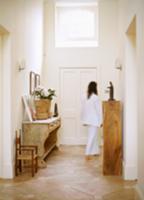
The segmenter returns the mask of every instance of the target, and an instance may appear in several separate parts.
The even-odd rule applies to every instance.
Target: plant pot
[[[51,104],[51,100],[47,99],[38,99],[40,100],[35,100],[36,117],[37,120],[47,119],[51,116],[50,112]]]

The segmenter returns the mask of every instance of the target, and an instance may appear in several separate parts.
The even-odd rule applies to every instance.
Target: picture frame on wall
[[[29,97],[25,95],[23,95],[22,98],[25,110],[25,113],[29,121],[32,122],[33,121],[32,116],[31,109],[29,103]]]
[[[39,74],[35,74],[35,88],[37,88],[40,84],[40,75]]]
[[[32,70],[30,73],[30,86],[29,91],[30,95],[32,95],[35,89],[35,74]]]

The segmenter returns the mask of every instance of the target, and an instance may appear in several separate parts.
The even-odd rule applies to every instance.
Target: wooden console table
[[[104,143],[103,162],[103,171],[104,175],[121,175],[122,171],[122,142],[121,123],[121,105],[120,101],[104,101],[103,104],[103,119],[104,117],[103,126],[103,131]]]
[[[50,152],[56,145],[57,141],[57,131],[60,126],[61,122],[59,117],[55,117],[45,120],[37,120],[32,122],[28,121],[24,121],[22,125],[23,131],[23,143],[27,145],[37,145],[38,147],[38,151],[39,167],[46,167],[46,163],[44,159],[46,158],[46,157]]]

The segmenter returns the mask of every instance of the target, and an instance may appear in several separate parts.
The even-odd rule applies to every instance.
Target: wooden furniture
[[[18,131],[20,132],[16,131],[16,147],[15,164],[15,174],[17,177],[18,173],[18,168],[20,173],[21,171],[22,173],[22,168],[24,165],[24,161],[30,161],[31,165],[32,178],[34,175],[36,171],[37,173],[38,165],[38,147],[35,145],[22,145],[21,142],[21,130]]]
[[[28,121],[23,122],[23,140],[24,144],[30,144],[37,145],[38,147],[38,163],[39,167],[46,167],[45,157],[46,159],[46,157],[49,153],[57,144],[57,131],[60,126],[60,118],[58,117],[54,117],[46,120],[37,120],[32,122]]]
[[[48,119],[51,115],[50,111],[51,105],[51,100],[47,99],[37,99],[39,100],[34,100],[36,112],[36,118],[37,120],[41,120]]]
[[[122,171],[122,142],[121,123],[121,105],[120,101],[107,101],[103,102],[103,119],[104,117],[103,126],[103,131],[104,143],[103,162],[103,171],[104,175],[121,175]]]

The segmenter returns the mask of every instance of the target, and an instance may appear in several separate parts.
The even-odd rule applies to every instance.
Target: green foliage
[[[52,89],[48,89],[48,90],[44,88],[39,86],[40,87],[36,88],[33,94],[34,96],[35,97],[39,99],[47,99],[52,100],[55,95],[56,97],[55,92],[56,91]]]

